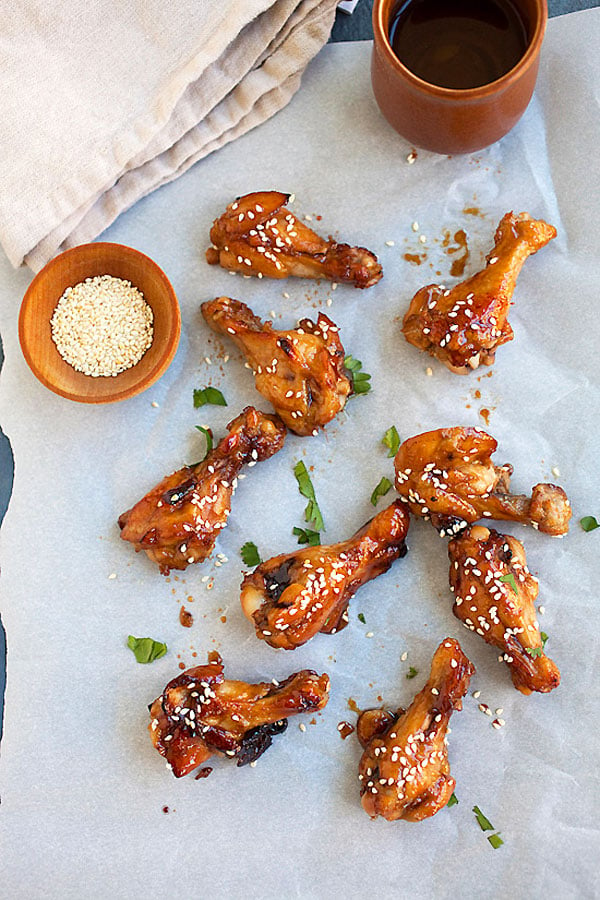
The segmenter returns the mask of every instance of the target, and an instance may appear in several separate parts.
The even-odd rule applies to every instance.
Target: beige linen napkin
[[[92,239],[141,197],[181,174],[195,162],[264,121],[285,105],[298,88],[304,67],[328,39],[337,0],[177,0],[176,4],[157,0],[28,0],[0,7],[0,55],[3,72],[0,84],[1,135],[0,140],[0,242],[14,267],[26,262],[35,272],[60,250]]]

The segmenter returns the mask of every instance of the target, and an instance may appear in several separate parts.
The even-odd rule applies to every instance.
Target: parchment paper
[[[520,125],[500,144],[469,157],[447,158],[419,151],[414,166],[405,162],[410,148],[382,119],[371,96],[368,44],[326,47],[311,66],[299,95],[275,119],[215,154],[132,209],[102,236],[140,248],[166,269],[182,304],[183,334],[175,362],[157,385],[132,401],[96,409],[71,403],[48,392],[30,375],[17,344],[17,312],[29,276],[1,262],[1,329],[7,358],[0,379],[0,419],[17,459],[14,492],[1,536],[2,616],[8,639],[8,682],[0,769],[3,896],[80,898],[285,896],[586,897],[597,895],[598,853],[598,532],[584,534],[579,517],[600,512],[597,489],[597,248],[598,46],[600,15],[596,9],[550,22],[536,96]],[[517,491],[545,479],[563,484],[575,510],[571,532],[563,541],[507,525],[525,543],[529,565],[540,577],[541,628],[549,635],[547,650],[562,669],[562,686],[550,695],[525,697],[516,692],[494,649],[461,627],[451,612],[446,544],[427,523],[412,522],[407,557],[354,596],[348,628],[337,636],[319,636],[296,652],[276,652],[256,639],[239,606],[242,543],[252,539],[264,557],[296,547],[291,528],[302,523],[303,505],[291,471],[298,458],[310,466],[329,541],[346,538],[375,512],[368,499],[380,478],[393,472],[380,438],[393,423],[404,438],[430,428],[455,424],[482,425],[479,408],[490,409],[489,431],[500,441],[497,462],[512,461]],[[199,302],[225,292],[285,327],[322,308],[340,325],[343,344],[372,374],[373,393],[351,400],[345,413],[316,439],[289,437],[282,453],[250,470],[237,492],[229,525],[216,545],[229,561],[195,566],[168,580],[119,538],[116,517],[166,474],[203,452],[196,424],[208,424],[217,432],[248,402],[267,409],[238,353],[212,336],[199,316]],[[331,674],[330,705],[300,732],[298,717],[252,769],[219,760],[208,780],[174,779],[148,741],[146,707],[184,664],[200,663],[214,647],[222,653],[229,676],[254,680],[280,678],[305,666]],[[342,742],[336,725],[356,718],[346,705],[405,705],[424,682],[434,649],[445,635],[456,635],[478,669],[463,711],[453,717],[449,751],[459,804],[420,824],[371,822],[360,807],[356,773],[360,750],[354,735]],[[501,348],[489,379],[485,368],[466,378],[453,375],[403,341],[399,320],[416,288],[432,281],[451,282],[443,232],[466,229],[470,251],[467,274],[480,266],[501,215],[509,209],[528,211],[555,224],[560,236],[523,267],[511,316],[516,340]],[[262,187],[296,191],[295,212],[322,217],[318,230],[373,249],[383,262],[385,278],[368,292],[296,280],[281,282],[233,277],[203,261],[211,221],[234,196]],[[166,641],[170,652],[152,665],[139,666],[125,644],[129,633]],[[230,405],[193,410],[192,389],[210,383],[222,389]],[[477,803],[506,842],[493,851],[470,811]],[[506,727],[496,731],[476,706],[482,701],[503,711]],[[178,624],[181,604],[195,616],[190,631]],[[428,257],[417,267],[402,256],[425,251]]]

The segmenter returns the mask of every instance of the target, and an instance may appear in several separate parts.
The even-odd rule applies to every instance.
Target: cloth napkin
[[[160,185],[175,178],[200,159],[259,124],[283,107],[297,90],[304,67],[327,40],[334,20],[336,0],[177,0],[176,4],[157,0],[55,0],[22,0],[0,7],[0,51],[3,73],[0,83],[1,134],[0,141],[0,242],[14,267],[25,263],[37,272],[57,252],[96,237],[123,211]]]

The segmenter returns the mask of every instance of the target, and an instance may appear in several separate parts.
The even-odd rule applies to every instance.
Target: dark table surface
[[[370,40],[373,36],[371,20],[373,0],[360,0],[353,14],[348,15],[338,11],[330,40],[334,42],[345,41]],[[4,517],[11,494],[13,478],[13,459],[9,441],[0,429],[0,524]],[[600,4],[597,0],[548,0],[549,16],[556,16],[595,7]],[[6,651],[6,642],[4,630],[2,626],[0,608],[0,739],[2,734]],[[0,368],[4,360],[0,341]]]

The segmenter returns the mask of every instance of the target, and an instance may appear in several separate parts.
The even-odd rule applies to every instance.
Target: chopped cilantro
[[[400,438],[396,426],[392,425],[385,433],[382,442],[389,450],[388,454],[388,458],[394,457],[399,449],[400,443]]]
[[[363,624],[367,624],[366,623],[365,617],[363,613],[359,613],[357,617],[359,621]]]
[[[459,801],[454,792],[453,792],[447,804],[446,804],[448,808],[449,808],[459,803]]]
[[[199,408],[207,404],[222,406],[227,406],[227,403],[221,391],[213,387],[208,386],[200,389],[194,389],[193,396],[193,400],[194,408]]]
[[[545,649],[546,642],[547,642],[549,638],[547,634],[546,633],[542,631],[541,633],[542,643],[542,648]]]
[[[320,532],[309,529],[304,529],[297,527],[293,527],[293,534],[298,536],[298,545],[308,544],[310,546],[316,546],[320,545]]]
[[[513,573],[508,573],[500,577],[499,580],[501,582],[509,584],[509,585],[515,594],[518,594],[518,592]]]
[[[248,541],[240,548],[240,554],[245,565],[252,567],[259,565],[262,561],[256,545],[252,542]]]
[[[481,811],[478,806],[474,806],[472,811],[475,815],[480,828],[484,831],[490,830],[493,831],[494,827]]]
[[[299,492],[309,501],[305,509],[305,520],[309,525],[313,525],[315,530],[319,532],[325,530],[324,525],[323,517],[316,499],[313,485],[305,465],[303,461],[299,461],[294,467],[294,472],[298,485]]]
[[[406,677],[407,679],[411,679],[413,678],[418,674],[418,670],[412,666],[411,665],[407,674],[406,673]]]
[[[166,654],[168,646],[164,643],[156,641],[149,637],[139,638],[129,635],[128,637],[127,646],[131,649],[135,656],[138,663],[145,664],[150,663]]]
[[[500,837],[501,834],[498,833],[487,836],[487,839],[493,848],[496,849],[503,845],[504,841]]]
[[[206,442],[206,450],[202,461],[206,458],[213,448],[214,444],[212,429],[202,426],[195,426],[195,428],[201,432],[205,436]]]
[[[362,362],[354,358],[350,355],[347,355],[344,360],[344,365],[350,374],[350,378],[353,385],[353,393],[357,395],[366,393],[370,391],[371,387],[370,383],[371,375],[362,371]]]
[[[541,657],[543,651],[541,647],[536,647],[538,648],[525,648],[525,652],[533,658],[540,657]]]
[[[580,526],[585,532],[589,532],[594,530],[600,527],[600,524],[594,516],[586,516],[580,519]]]
[[[372,493],[370,500],[371,500],[372,505],[376,506],[379,499],[387,494],[391,488],[392,484],[388,478],[384,476],[380,481]]]

